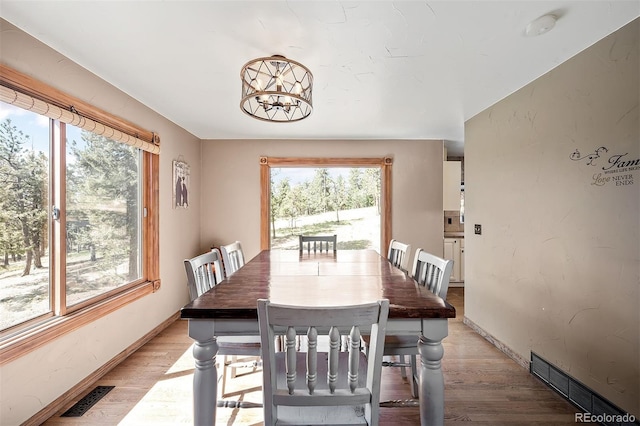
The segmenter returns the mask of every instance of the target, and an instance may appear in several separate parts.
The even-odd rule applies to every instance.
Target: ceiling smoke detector
[[[553,29],[557,20],[556,16],[551,14],[547,14],[536,19],[527,25],[525,32],[526,36],[538,36],[546,33]]]

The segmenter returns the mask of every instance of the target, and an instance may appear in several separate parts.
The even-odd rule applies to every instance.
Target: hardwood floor
[[[446,426],[475,424],[492,425],[561,425],[574,424],[575,408],[464,324],[464,289],[450,288],[447,300],[457,309],[457,318],[450,321],[449,336],[444,340],[445,352],[443,366],[445,385],[445,422]],[[187,335],[187,322],[178,320],[94,384],[116,387],[81,417],[60,417],[67,407],[45,422],[46,426],[63,425],[169,425],[192,424],[192,381],[194,365],[191,350],[191,341]],[[227,382],[227,398],[261,403],[261,372],[247,372]],[[405,400],[411,398],[409,384],[403,381],[398,368],[383,368],[381,400]],[[261,408],[242,409],[220,408],[217,414],[216,425],[263,425]],[[401,408],[381,408],[380,425],[419,425],[419,412],[417,407]]]

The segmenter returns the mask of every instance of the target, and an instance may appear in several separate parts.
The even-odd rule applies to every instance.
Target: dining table
[[[419,284],[406,272],[394,266],[376,250],[340,250],[328,253],[300,252],[296,250],[263,250],[232,275],[182,308],[180,316],[188,321],[188,334],[194,340],[193,353],[195,364],[193,391],[194,425],[209,425],[215,424],[218,374],[215,360],[218,347],[216,341],[217,336],[259,336],[257,299],[268,299],[274,303],[313,307],[353,305],[388,299],[390,307],[386,335],[417,336],[419,387],[419,401],[421,425],[444,425],[444,384],[441,362],[444,354],[442,341],[448,334],[448,318],[455,318],[456,312],[454,307]]]

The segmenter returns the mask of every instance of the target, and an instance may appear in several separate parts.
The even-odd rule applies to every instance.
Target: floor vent
[[[570,402],[580,409],[582,413],[588,413],[594,420],[591,421],[607,426],[615,426],[640,425],[640,422],[632,415],[628,414],[576,380],[542,358],[532,352],[531,355],[530,372],[541,380]]]
[[[68,410],[60,416],[63,417],[79,417],[86,413],[88,410],[100,400],[116,386],[97,386]]]

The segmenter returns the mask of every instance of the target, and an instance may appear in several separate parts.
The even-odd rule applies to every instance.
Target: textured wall
[[[639,324],[640,206],[639,61],[638,48],[639,20],[629,24],[468,121],[465,126],[466,246],[465,315],[522,357],[529,359],[530,350],[535,352],[624,409],[639,417]],[[473,235],[473,224],[482,224],[483,235]],[[599,158],[585,158],[601,147]],[[619,168],[616,159],[632,162]]]

